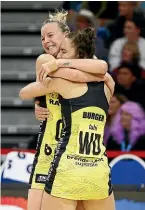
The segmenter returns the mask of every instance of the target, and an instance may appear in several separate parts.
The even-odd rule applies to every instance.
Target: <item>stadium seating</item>
[[[36,12],[30,13],[32,12],[18,12],[14,14],[13,15],[13,20],[11,17],[11,13],[7,12],[3,12],[2,15],[2,31],[5,32],[32,32],[39,32],[40,34],[40,28],[43,21],[47,18],[48,14],[48,12],[42,13],[41,11],[40,13]],[[19,23],[18,21],[19,19]]]
[[[54,1],[41,1],[37,2],[33,1],[24,1],[18,2],[14,1],[12,2],[8,1],[8,2],[3,1],[1,4],[1,69],[2,67],[1,76],[2,91],[1,104],[1,120],[2,124],[1,128],[2,142],[2,147],[9,148],[27,148],[27,147],[32,136],[38,133],[39,127],[39,122],[35,119],[34,110],[34,104],[33,100],[22,101],[19,97],[19,93],[20,89],[30,82],[35,80],[35,61],[38,55],[44,52],[41,45],[40,33],[40,29],[43,22],[47,17],[49,12],[55,9],[59,9],[64,2],[60,1],[52,2]]]
[[[35,78],[35,58],[29,57],[31,58],[27,58],[23,56],[20,58],[2,58],[1,63],[2,67],[1,78],[2,76],[2,81],[9,80],[13,81],[18,80],[18,81],[23,80],[34,80]]]
[[[6,34],[1,36],[2,46],[2,54],[3,56],[10,55],[15,55],[15,56],[19,55],[23,56],[24,55],[32,55],[32,54],[37,56],[38,55],[43,52],[41,45],[40,39],[40,35],[33,35],[35,34],[29,35],[12,35],[8,34],[7,36]]]
[[[36,1],[37,2],[33,1],[27,1],[29,2],[21,1],[17,2],[17,1],[10,2],[9,0],[9,2],[3,1],[1,5],[2,5],[2,10],[6,10],[11,11],[16,10],[20,11],[21,10],[30,11],[28,10],[39,11],[47,11],[45,10],[49,11],[51,9],[56,9],[61,7],[63,3],[63,1],[38,1],[40,2]]]

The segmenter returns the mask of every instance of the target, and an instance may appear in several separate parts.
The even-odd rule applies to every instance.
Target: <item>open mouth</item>
[[[54,47],[54,45],[52,45],[46,48],[48,50],[52,50]]]

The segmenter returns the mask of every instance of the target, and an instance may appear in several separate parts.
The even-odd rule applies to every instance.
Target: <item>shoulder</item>
[[[145,38],[141,37],[139,39],[139,45],[142,45],[140,46],[145,45]]]
[[[52,60],[55,59],[52,55],[48,54],[42,54],[37,58],[36,62],[47,62]]]
[[[114,41],[111,46],[111,48],[114,47],[118,47],[116,48],[121,47],[125,44],[126,41],[126,38],[122,37],[123,38],[119,38]]]

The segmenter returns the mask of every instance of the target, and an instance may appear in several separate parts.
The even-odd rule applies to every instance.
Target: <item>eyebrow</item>
[[[47,34],[47,35],[54,34],[54,32],[50,32],[48,33]]]

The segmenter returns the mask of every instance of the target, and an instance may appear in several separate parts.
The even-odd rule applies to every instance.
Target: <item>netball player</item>
[[[110,176],[110,171],[103,141],[104,128],[108,109],[108,103],[112,94],[104,83],[105,82],[83,83],[75,83],[59,78],[51,79],[47,78],[45,85],[49,86],[46,88],[39,82],[32,83],[23,89],[20,95],[24,98],[31,98],[33,92],[33,97],[52,92],[57,92],[62,96],[60,100],[62,107],[61,109],[63,118],[62,119],[62,128],[61,138],[58,143],[55,155],[49,171],[48,177],[42,202],[42,209],[44,210],[49,208],[52,210],[66,209],[67,210],[76,210],[77,200],[82,200],[85,210],[114,210],[114,199],[112,191]],[[76,34],[70,33],[62,44],[59,57],[66,58],[79,58],[83,52],[83,57],[93,56],[94,50],[92,38],[93,38],[93,33],[89,28]],[[43,62],[44,57],[40,56],[37,61],[36,65],[37,69]],[[50,63],[49,68],[54,71],[54,67]],[[71,59],[68,59],[69,65],[71,65]]]
[[[58,94],[46,94],[48,95],[37,98],[40,102],[40,106],[48,108],[51,114],[48,119],[40,123],[40,130],[38,139],[37,150],[34,161],[33,166],[33,170],[30,179],[31,189],[29,190],[28,203],[28,209],[40,210],[41,200],[47,173],[54,154],[54,150],[57,142],[59,138],[59,131],[61,128],[60,105],[58,101]],[[58,54],[60,45],[68,32],[69,34],[69,29],[66,23],[66,13],[61,13],[59,12],[49,16],[48,20],[45,21],[43,25],[41,30],[42,40],[42,45],[46,53],[49,54],[46,61],[55,59],[54,58]],[[54,76],[63,78],[75,81],[81,82],[92,81],[94,80],[99,81],[104,80],[102,77],[105,71],[104,66],[101,70],[103,74],[97,76],[91,75],[87,73],[80,71],[80,72],[76,70],[67,68],[63,69],[62,68],[58,71],[54,73]],[[97,73],[98,65],[96,62],[95,67]],[[94,69],[94,64],[92,63],[89,68],[91,69],[92,65]],[[85,59],[83,65],[85,65]],[[79,66],[80,68],[80,63]],[[100,71],[100,66],[99,69]],[[34,201],[35,198],[35,203]]]

